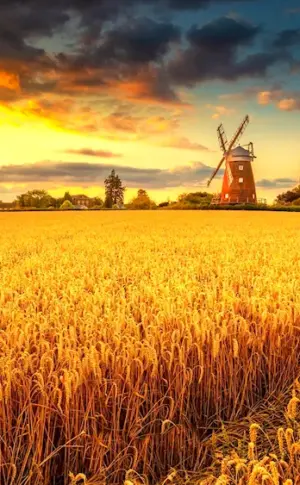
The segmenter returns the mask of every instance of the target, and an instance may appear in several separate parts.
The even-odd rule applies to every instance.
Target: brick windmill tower
[[[225,161],[225,171],[223,179],[222,191],[220,195],[214,199],[212,203],[217,204],[256,204],[257,200],[255,183],[252,168],[252,163],[255,157],[252,143],[247,144],[247,149],[241,146],[236,145],[246,128],[249,122],[249,118],[247,115],[228,144],[223,125],[219,126],[217,131],[221,149],[223,152],[223,156],[221,160],[208,182],[208,187],[219,171]]]

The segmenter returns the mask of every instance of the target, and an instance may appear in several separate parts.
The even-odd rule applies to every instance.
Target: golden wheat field
[[[266,213],[169,211],[137,212],[34,213],[0,213],[0,485],[133,484],[173,483],[252,484],[290,485],[300,480],[298,408],[300,333],[300,220],[299,214]]]

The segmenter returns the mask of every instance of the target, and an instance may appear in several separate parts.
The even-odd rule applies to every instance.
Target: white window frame
[[[239,170],[242,171],[243,171],[244,167],[243,165],[239,165]]]
[[[228,200],[229,198],[229,194],[225,194],[225,199]]]
[[[240,184],[244,182],[244,178],[242,176],[241,178],[240,176],[239,181]]]

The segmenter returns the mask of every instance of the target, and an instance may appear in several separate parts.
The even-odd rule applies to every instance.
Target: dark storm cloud
[[[120,75],[147,64],[160,61],[164,55],[168,52],[171,44],[180,40],[181,34],[180,29],[171,23],[157,22],[148,18],[133,19],[130,23],[126,22],[103,33],[100,39],[92,45],[83,45],[80,54],[76,56],[67,56],[61,55],[56,58],[63,69],[67,68],[74,70],[107,68],[107,70],[116,70],[122,68]],[[103,80],[96,76],[94,79],[95,84]]]
[[[188,31],[187,38],[192,45],[210,50],[212,50],[218,47],[218,49],[227,51],[227,50],[237,46],[247,44],[252,41],[261,30],[261,28],[250,24],[226,17],[222,17],[217,20],[208,24],[207,24],[200,28],[194,26]]]
[[[0,25],[0,58],[3,59],[13,60],[30,61],[42,56],[46,53],[43,49],[36,48],[27,44],[20,34],[18,32],[14,32],[5,27]]]
[[[300,45],[300,28],[297,29],[285,30],[281,32],[277,35],[277,37],[274,42],[274,46],[278,48],[283,48],[292,47],[298,45]]]
[[[120,154],[116,154],[112,152],[109,151],[97,150],[87,148],[83,148],[81,149],[77,149],[79,150],[73,149],[65,150],[65,153],[81,155],[94,157],[101,158],[118,158],[123,156]]]
[[[243,46],[251,45],[256,39],[258,35],[261,31],[260,27],[254,26],[243,21],[225,17],[222,17],[200,28],[196,27],[192,27],[187,35],[189,46],[178,55],[176,59],[172,60],[169,65],[169,74],[174,83],[189,86],[211,79],[232,80],[236,80],[242,77],[247,77],[264,76],[270,67],[286,57],[281,53],[275,52],[260,52],[249,55],[238,61],[239,48]]]
[[[166,1],[162,3],[166,3],[172,8],[180,10],[196,10],[207,7],[214,4],[224,4],[228,3],[228,0],[166,0]],[[232,2],[237,4],[240,3],[245,3],[246,0],[232,0]],[[248,0],[253,2],[258,1],[256,0]]]
[[[43,5],[42,2],[36,5],[24,2],[18,2],[10,1],[7,6],[0,6],[0,30],[1,30],[6,28],[24,38],[46,36],[52,36],[57,29],[62,27],[70,18],[70,14],[64,11],[60,6],[58,2],[48,2]]]
[[[26,8],[35,8],[39,6],[42,8],[55,8],[60,7],[60,11],[73,9],[82,12],[92,9],[105,17],[116,14],[117,11],[130,7],[134,7],[138,5],[143,5],[147,4],[154,7],[170,8],[176,10],[199,10],[215,4],[224,4],[228,3],[228,0],[121,0],[123,1],[117,0],[0,0],[0,6],[6,8],[10,6],[16,6]],[[259,0],[230,0],[231,3],[240,4],[258,1]]]
[[[294,187],[297,182],[297,180],[296,179],[288,178],[278,178],[276,179],[263,179],[259,180],[256,184],[257,187],[269,189],[278,188],[287,188]]]
[[[201,27],[193,27],[188,31],[186,40],[188,45],[179,52],[171,51],[173,44],[181,41],[181,30],[170,21],[159,22],[149,18],[136,18],[138,7],[147,5],[155,8],[153,12],[197,10],[216,4],[226,4],[227,0],[121,0],[35,0],[0,0],[0,68],[19,75],[22,97],[50,93],[88,96],[111,92],[126,99],[173,104],[184,104],[177,91],[178,86],[193,86],[202,82],[216,79],[229,80],[251,77],[264,77],[270,67],[283,60],[289,62],[287,52],[274,46],[267,52],[256,52],[250,55],[246,53],[241,57],[240,47],[251,47],[262,31],[261,27],[231,18],[223,17]],[[73,49],[57,55],[50,55],[34,43],[41,38],[68,33],[67,24],[70,28],[70,45]],[[75,33],[68,23],[75,16],[79,18],[80,26]],[[3,92],[1,98],[15,99],[10,93]],[[289,43],[296,41],[289,37]],[[243,0],[233,0],[237,4]]]
[[[48,161],[50,162],[40,162],[28,165],[12,165],[0,167],[0,175],[1,183],[29,183],[44,182],[63,185],[89,185],[89,186],[102,184],[104,179],[111,170],[115,169],[126,186],[134,188],[140,186],[147,188],[157,188],[185,186],[196,186],[203,185],[211,174],[212,168],[199,162],[195,162],[189,166],[177,167],[174,169],[156,169],[138,168],[109,164],[94,163],[56,162]],[[221,176],[224,172],[221,170],[217,176]]]
[[[251,46],[263,29],[259,26],[255,26],[241,20],[226,17],[222,17],[201,27],[192,27],[187,34],[188,47],[180,52],[162,67],[161,62],[170,49],[171,44],[180,40],[180,30],[171,23],[160,23],[147,18],[134,20],[130,23],[112,29],[103,34],[100,42],[92,46],[83,46],[83,51],[75,58],[61,57],[62,68],[75,71],[81,70],[80,80],[74,79],[73,83],[79,83],[83,87],[91,84],[85,84],[81,73],[85,69],[91,77],[90,69],[103,70],[93,78],[95,85],[105,82],[105,77],[119,80],[134,79],[142,83],[147,89],[138,89],[138,97],[177,102],[179,100],[174,88],[179,85],[190,86],[212,79],[236,80],[242,77],[260,77],[265,75],[269,67],[287,56],[280,52],[260,52],[248,55],[238,61],[240,47]],[[149,70],[149,65],[154,63],[158,64],[156,70]]]
[[[86,28],[86,33],[85,38],[90,40],[90,44],[99,37],[104,23],[108,21],[116,21],[122,16],[130,14],[133,20],[137,7],[148,5],[149,6],[162,11],[199,10],[214,4],[219,4],[226,3],[227,0],[116,0],[0,0],[0,32],[3,27],[19,35],[23,39],[41,36],[51,36],[57,31],[63,29],[70,18],[74,14],[79,15],[81,26]],[[233,0],[236,4],[245,2],[243,0]],[[259,0],[247,0],[255,2]]]
[[[44,36],[51,37],[57,29],[62,27],[69,19],[69,15],[60,8],[59,4],[55,5],[50,1],[44,5],[35,5],[28,3],[13,1],[9,2],[0,2],[0,59],[5,59],[23,61],[31,61],[46,55],[43,49],[37,48],[30,44],[28,40],[34,40]]]
[[[180,29],[170,23],[158,23],[148,18],[134,20],[125,25],[111,30],[105,34],[100,45],[94,52],[93,58],[101,63],[112,60],[127,63],[145,63],[158,60],[167,53],[170,43],[176,41],[180,40]]]

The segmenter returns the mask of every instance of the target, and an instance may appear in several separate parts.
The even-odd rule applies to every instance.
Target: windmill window
[[[255,194],[253,194],[253,199],[255,199]]]
[[[243,165],[239,165],[239,170],[242,171],[243,171],[244,166]]]
[[[226,194],[225,197],[225,199],[229,199],[229,194]]]
[[[244,179],[242,177],[240,178],[239,179],[239,183],[243,183]]]

